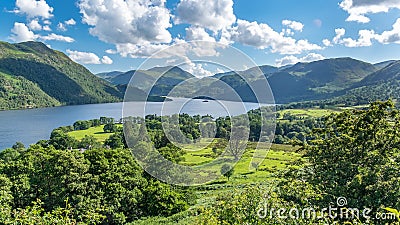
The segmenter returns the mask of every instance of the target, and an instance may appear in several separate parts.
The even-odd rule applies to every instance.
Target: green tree
[[[16,150],[20,150],[20,151],[25,149],[25,145],[24,144],[20,142],[17,142],[11,147]]]
[[[103,131],[106,133],[114,133],[118,131],[118,129],[116,125],[112,122],[113,123],[108,123],[104,126]]]
[[[317,203],[325,205],[333,201],[332,197],[346,197],[348,201],[348,206],[361,208],[368,207],[376,211],[383,206],[394,208],[400,208],[400,178],[399,174],[400,168],[400,115],[398,110],[394,109],[394,104],[390,101],[373,103],[367,110],[359,110],[347,111],[340,114],[327,117],[325,127],[314,132],[315,139],[305,148],[307,157],[310,164],[307,168],[308,172],[307,181],[317,190],[321,190],[323,199]]]
[[[225,165],[222,165],[221,170],[221,174],[226,177],[227,177],[229,181],[230,177],[234,174],[234,169],[231,165],[227,164],[223,164]]]
[[[55,147],[56,149],[61,150],[66,150],[71,148],[75,148],[77,144],[77,140],[70,136],[66,133],[60,130],[57,130],[57,129],[52,132],[50,137],[49,144]]]

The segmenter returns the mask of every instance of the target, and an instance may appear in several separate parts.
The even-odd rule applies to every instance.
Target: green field
[[[311,108],[307,109],[287,109],[279,111],[277,112],[280,113],[280,118],[277,119],[282,119],[284,114],[287,113],[291,115],[299,116],[314,117],[320,117],[329,115],[333,113],[339,113],[343,110],[339,108],[334,110],[335,109],[324,109]]]
[[[92,127],[86,130],[82,130],[74,131],[68,133],[70,136],[78,140],[82,140],[85,136],[90,136],[90,135],[96,138],[96,140],[102,143],[112,135],[112,133],[106,133],[103,131],[104,125],[100,125],[102,126]],[[121,124],[117,124],[117,126],[122,127],[122,125]]]

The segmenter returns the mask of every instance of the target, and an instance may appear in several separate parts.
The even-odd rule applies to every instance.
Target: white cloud
[[[325,47],[326,46],[329,47],[327,46],[332,46],[332,44],[330,40],[326,39],[325,39],[322,41]]]
[[[64,22],[66,25],[70,25],[71,26],[76,25],[76,21],[72,18]]]
[[[10,39],[16,42],[20,42],[31,41],[35,40],[37,37],[24,23],[20,23],[16,22],[15,24],[14,22],[14,26],[11,31],[12,32],[12,36],[11,34]]]
[[[66,51],[69,57],[74,61],[78,63],[85,64],[111,64],[114,62],[107,56],[103,56],[103,58],[101,60],[95,53],[89,52],[87,52],[73,51],[69,49],[66,50]]]
[[[313,53],[311,53],[303,57],[299,58],[295,56],[291,55],[283,57],[284,58],[278,59],[276,61],[276,66],[280,67],[282,66],[291,65],[295,64],[299,62],[311,62],[325,59],[325,57],[319,54]]]
[[[49,25],[45,25],[44,27],[43,25],[43,30],[46,31],[51,31],[51,29]]]
[[[282,26],[283,25],[293,30],[301,32],[303,30],[304,26],[302,23],[295,21],[287,20],[283,20],[282,22]]]
[[[171,35],[167,29],[171,27],[170,19],[171,17],[169,10],[165,6],[165,1],[137,0],[104,0],[100,1],[96,0],[81,0],[78,4],[80,11],[83,15],[83,22],[91,26],[89,33],[105,42],[115,44],[116,46],[137,45],[138,49],[142,45],[148,45],[152,43],[158,44],[163,43],[170,43],[172,39]]]
[[[34,41],[40,39],[40,40],[49,41],[51,40],[56,41],[68,42],[69,43],[74,42],[73,38],[60,35],[52,33],[48,35],[44,36],[43,36],[36,34],[31,30],[30,30],[26,24],[16,22],[11,30],[12,34],[9,38],[14,41],[17,42]],[[46,30],[46,26],[44,26],[42,30]]]
[[[245,45],[253,46],[259,49],[265,49],[269,48],[273,54],[277,52],[281,54],[300,54],[305,51],[316,50],[323,49],[318,45],[309,43],[308,40],[297,40],[291,37],[285,37],[281,32],[281,34],[273,30],[269,25],[255,22],[250,22],[243,20],[237,20],[237,26],[232,28],[231,33],[231,40],[238,42]]]
[[[385,44],[393,43],[400,44],[400,17],[393,25],[392,27],[393,29],[389,31],[385,31],[380,35],[376,35],[376,41],[377,39],[380,43]]]
[[[396,0],[375,0],[377,1],[371,0],[344,0],[338,5],[349,14],[347,21],[355,21],[361,23],[366,23],[370,22],[370,18],[365,15],[383,12],[387,12],[391,9],[395,8],[400,9],[400,1]]]
[[[214,75],[214,73],[213,73],[205,68],[204,68],[203,64],[199,63],[194,63],[190,61],[183,65],[181,65],[182,69],[183,69],[188,72],[196,76],[197,77],[206,77]]]
[[[236,21],[236,17],[233,12],[233,4],[234,4],[232,0],[214,0],[210,1],[198,0],[181,0],[177,6],[177,10],[178,16],[175,21],[177,23],[186,23],[203,27],[211,30],[215,32],[231,26]]]
[[[68,20],[63,22],[59,22],[57,26],[58,30],[63,31],[67,31],[67,27],[70,26],[76,25],[76,21],[72,18]]]
[[[371,46],[372,44],[372,40],[375,39],[375,32],[372,30],[360,30],[359,32],[359,36],[358,40],[355,40],[351,38],[345,38],[339,42],[341,43],[347,47],[364,47]]]
[[[336,44],[338,44],[340,40],[345,34],[346,32],[344,28],[338,28],[334,30],[336,31],[335,32],[336,36],[333,38],[332,42]]]
[[[104,64],[108,64],[109,65],[113,63],[113,61],[110,57],[106,56],[103,56],[101,60],[102,63]]]
[[[206,41],[215,42],[215,38],[211,37],[205,30],[204,28],[198,27],[194,27],[192,26],[185,29],[186,31],[186,40],[191,41]]]
[[[52,33],[51,34],[44,36],[40,36],[40,39],[47,41],[59,41],[66,42],[70,43],[76,41],[73,38],[69,37],[56,34]]]
[[[65,25],[64,24],[64,23],[59,22],[57,26],[57,29],[61,31],[67,31],[67,29]]]
[[[53,8],[49,6],[45,0],[16,0],[16,9],[13,11],[16,13],[26,14],[29,18],[41,17],[45,19],[52,17]]]
[[[109,54],[116,54],[119,53],[115,50],[111,49],[107,49],[105,52]]]
[[[28,25],[29,28],[34,31],[38,31],[42,30],[42,24],[41,26],[38,19],[33,19],[33,21],[32,19]]]

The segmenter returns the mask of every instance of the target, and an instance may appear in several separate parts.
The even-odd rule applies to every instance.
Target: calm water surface
[[[88,105],[68,106],[48,108],[20,110],[6,111],[0,111],[0,149],[10,148],[15,142],[19,141],[23,143],[27,146],[43,139],[48,139],[52,130],[61,126],[71,125],[76,121],[94,119],[104,116],[118,119],[122,118],[123,103],[111,103],[107,104],[98,104]],[[172,100],[174,101],[163,103],[147,103],[145,109],[143,108],[144,104],[139,102],[130,102],[124,109],[124,116],[130,115],[133,116],[142,116],[146,114],[169,115],[179,113],[186,113],[190,115],[211,115],[217,117],[242,114],[249,110],[259,108],[260,105],[256,103],[246,103],[222,101],[214,101],[204,102],[201,100],[193,100],[178,98]]]

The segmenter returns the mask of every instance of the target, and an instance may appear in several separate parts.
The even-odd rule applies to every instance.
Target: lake
[[[67,106],[47,108],[19,110],[4,111],[0,111],[0,149],[9,148],[18,141],[23,143],[27,146],[43,139],[49,139],[51,131],[57,127],[70,125],[79,120],[88,120],[98,118],[102,116],[111,117],[119,120],[123,114],[123,103],[110,103],[106,104],[97,104],[85,105]],[[216,118],[222,116],[237,115],[242,114],[249,110],[259,108],[259,103],[247,103],[223,101],[211,101],[205,102],[199,99],[195,99],[173,98],[173,101],[163,103],[157,102],[146,103],[143,109],[144,103],[138,102],[129,102],[124,108],[124,116],[130,115],[133,116],[141,116],[150,114],[165,115],[169,115],[179,113],[186,113],[190,115],[211,115]]]

